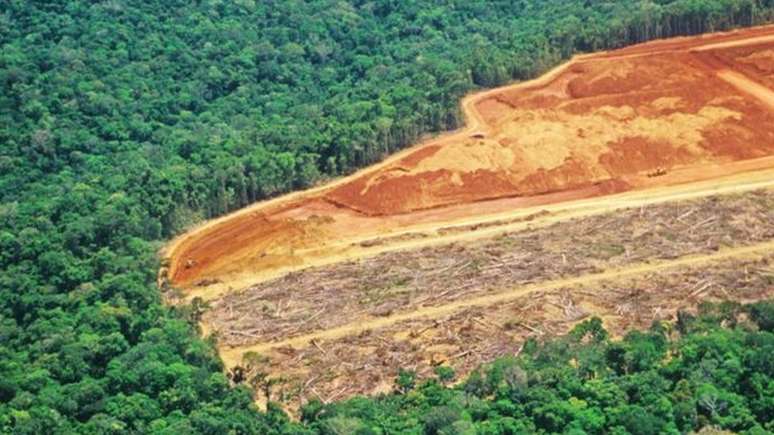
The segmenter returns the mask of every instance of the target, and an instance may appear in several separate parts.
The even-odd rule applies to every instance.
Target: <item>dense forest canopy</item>
[[[147,239],[168,236],[194,220],[215,216],[272,194],[306,186],[323,177],[348,172],[417,140],[422,133],[452,128],[459,124],[458,99],[475,88],[534,76],[575,52],[617,47],[663,36],[698,33],[763,22],[771,17],[772,0],[594,1],[590,0],[414,1],[142,1],[5,1],[0,21],[3,115],[0,198],[4,203],[20,200],[32,190],[53,185],[71,192],[80,185],[139,198]]]
[[[773,0],[562,0],[332,1],[120,0],[86,1],[0,0],[0,431],[26,433],[229,432],[256,433],[326,431],[317,413],[307,426],[291,425],[280,411],[257,414],[247,388],[230,386],[211,344],[197,339],[190,310],[164,308],[154,281],[160,242],[198,220],[222,214],[261,198],[302,187],[370,163],[428,133],[459,125],[458,99],[470,90],[536,75],[574,53],[620,46],[654,38],[770,22],[774,14]],[[750,428],[761,419],[760,406],[745,402],[750,414],[734,427]],[[771,388],[770,365],[756,370],[768,375],[757,388]],[[746,333],[730,334],[728,340],[738,347]]]

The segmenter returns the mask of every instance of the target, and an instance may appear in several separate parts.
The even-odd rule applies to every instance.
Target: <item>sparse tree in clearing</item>
[[[435,367],[434,371],[438,379],[441,383],[445,385],[451,382],[455,378],[455,373],[454,369],[448,366],[442,366]]]
[[[395,383],[396,389],[399,393],[404,394],[408,393],[415,387],[416,383],[416,372],[408,370],[400,369],[396,378]]]

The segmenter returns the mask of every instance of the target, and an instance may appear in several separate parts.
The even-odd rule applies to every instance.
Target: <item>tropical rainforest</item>
[[[535,76],[573,54],[616,47],[662,37],[693,34],[765,23],[774,19],[773,0],[280,0],[68,0],[0,0],[0,432],[37,434],[104,433],[365,433],[679,433],[710,425],[752,433],[773,432],[774,386],[774,310],[771,303],[707,307],[697,319],[684,315],[676,325],[657,324],[648,332],[632,332],[619,342],[610,340],[597,320],[582,324],[567,337],[544,343],[530,342],[520,357],[496,361],[455,386],[446,386],[455,375],[440,368],[437,380],[418,382],[410,371],[399,373],[394,394],[333,404],[308,403],[297,423],[274,404],[258,411],[249,387],[231,383],[211,343],[198,338],[195,309],[165,306],[155,280],[161,243],[193,224],[263,198],[304,187],[372,163],[430,133],[460,126],[458,100],[469,91]]]

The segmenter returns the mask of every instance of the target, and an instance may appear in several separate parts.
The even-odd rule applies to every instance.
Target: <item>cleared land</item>
[[[672,268],[620,278],[611,277],[586,283],[569,283],[565,286],[540,288],[489,304],[471,305],[437,316],[413,317],[340,336],[321,337],[302,343],[291,343],[258,351],[267,358],[255,368],[283,380],[274,390],[273,400],[283,400],[291,406],[313,398],[330,401],[358,394],[373,394],[389,391],[393,386],[397,368],[414,369],[421,378],[431,376],[434,367],[442,364],[452,366],[461,378],[481,364],[502,356],[518,354],[527,338],[563,334],[579,321],[591,314],[602,317],[608,330],[617,335],[632,328],[648,328],[654,320],[674,320],[678,310],[692,311],[701,301],[731,300],[750,302],[774,296],[774,254],[748,252],[742,259],[713,261],[711,256],[693,265],[678,263]]]
[[[609,193],[639,186],[634,176],[709,162],[734,161],[767,156],[774,153],[774,131],[757,127],[774,123],[773,115],[757,98],[748,98],[700,60],[684,53],[665,53],[657,56],[644,56],[621,59],[589,60],[578,62],[545,87],[506,90],[477,102],[476,109],[485,122],[480,133],[427,147],[367,177],[363,177],[339,187],[326,195],[326,199],[369,215],[387,215],[507,196],[528,196],[585,188],[600,182]]]
[[[701,301],[753,301],[774,296],[774,190],[764,190],[643,206],[555,223],[545,227],[509,232],[490,238],[388,253],[355,261],[307,269],[237,291],[213,302],[202,320],[208,332],[217,335],[221,354],[228,368],[244,366],[246,354],[254,370],[278,382],[273,395],[293,408],[311,397],[332,400],[355,395],[388,391],[399,368],[416,370],[421,377],[431,375],[433,367],[442,363],[454,367],[461,377],[482,363],[493,358],[518,353],[526,338],[561,334],[589,315],[600,316],[615,335],[632,327],[648,327],[653,320],[674,319],[678,310],[693,310]]]
[[[757,245],[774,239],[774,192],[758,192],[749,194],[665,204],[556,223],[546,227],[506,233],[490,239],[430,247],[414,250],[389,252],[370,258],[299,271],[228,294],[215,303],[205,317],[205,323],[218,330],[221,343],[231,346],[278,341],[351,323],[434,307],[528,285],[625,269],[649,261],[672,260],[686,256],[711,254],[725,248]]]
[[[618,51],[579,57],[536,80],[468,96],[461,104],[469,123],[465,129],[433,139],[354,175],[319,188],[268,201],[193,230],[170,245],[168,278],[175,285],[207,298],[283,273],[341,258],[344,250],[352,258],[375,253],[353,250],[348,246],[382,236],[496,218],[525,209],[576,200],[601,198],[616,193],[658,189],[652,196],[664,195],[686,183],[774,168],[774,128],[774,111],[770,110],[771,91],[762,75],[750,75],[738,65],[749,59],[768,69],[767,54],[774,46],[774,27],[764,27],[740,32],[650,43]],[[716,53],[732,60],[717,62]]]
[[[600,316],[614,333],[673,317],[705,300],[754,300],[774,296],[774,104],[770,51],[774,50],[774,26],[737,32],[654,42],[617,51],[577,57],[536,80],[467,96],[461,104],[468,121],[466,128],[428,141],[358,173],[317,188],[271,200],[205,224],[172,242],[166,251],[170,264],[159,276],[183,291],[166,293],[169,300],[201,298],[209,305],[202,318],[203,331],[216,336],[227,368],[246,365],[272,379],[280,398],[293,406],[315,396],[327,401],[390,389],[398,368],[409,368],[427,376],[437,364],[450,364],[462,375],[493,357],[517,353],[527,337],[562,333],[589,314]]]
[[[702,53],[709,55],[729,68],[739,72],[770,89],[774,89],[774,46],[770,43],[764,43],[758,45],[735,47]]]

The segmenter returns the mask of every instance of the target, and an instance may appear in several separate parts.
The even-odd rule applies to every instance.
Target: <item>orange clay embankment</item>
[[[774,26],[734,32],[653,42],[616,51],[579,56],[536,80],[477,93],[462,100],[467,127],[425,142],[362,171],[321,187],[267,201],[202,225],[170,243],[165,254],[170,260],[168,276],[173,284],[188,290],[189,295],[213,296],[277,274],[347,255],[349,259],[365,252],[356,248],[359,242],[419,229],[427,231],[455,224],[506,216],[521,209],[650,188],[668,197],[671,186],[774,168],[774,119],[771,85],[738,65],[749,65],[768,71],[774,60],[769,54],[774,48]]]

